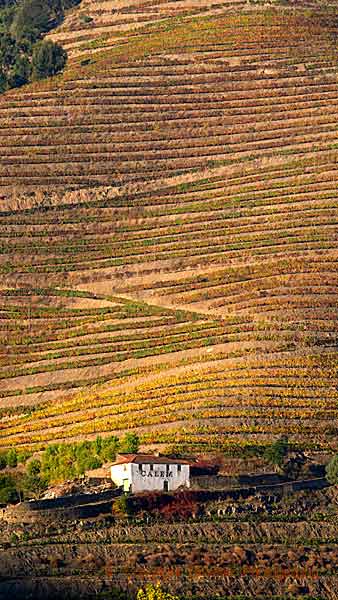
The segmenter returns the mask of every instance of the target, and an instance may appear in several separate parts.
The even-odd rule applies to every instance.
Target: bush
[[[0,504],[14,503],[18,501],[18,494],[15,485],[15,483],[12,477],[8,475],[0,475]]]
[[[80,18],[81,22],[86,23],[84,24],[88,24],[92,22],[93,22],[93,18],[87,15],[82,15]]]
[[[178,492],[171,497],[169,502],[164,506],[159,511],[161,515],[164,519],[177,521],[178,520],[183,520],[185,521],[191,517],[198,512],[198,505],[192,494],[187,490],[183,490]]]
[[[130,499],[127,495],[123,494],[124,495],[120,496],[114,501],[113,506],[113,512],[118,515],[121,516],[130,516],[133,512],[133,508]]]
[[[137,594],[137,600],[179,600],[179,597],[166,592],[162,590],[160,583],[157,583],[157,585],[150,584],[146,585],[145,589],[141,588]]]
[[[325,472],[326,470],[326,478],[329,483],[334,484],[332,485],[338,484],[338,454],[331,459],[331,460],[326,467]]]
[[[34,46],[32,58],[32,76],[34,80],[39,80],[56,74],[64,68],[67,60],[67,53],[59,44],[49,41],[41,41]]]

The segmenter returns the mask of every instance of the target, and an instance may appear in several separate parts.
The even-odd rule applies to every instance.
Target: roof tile
[[[143,454],[119,454],[116,461],[114,462],[112,466],[131,463],[138,464],[177,464],[190,465],[190,462],[185,460],[163,456],[159,456]]]

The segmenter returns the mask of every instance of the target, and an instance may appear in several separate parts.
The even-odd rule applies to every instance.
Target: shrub
[[[326,467],[326,479],[327,479],[329,483],[334,484],[332,485],[338,484],[338,454],[331,459],[331,460]]]
[[[82,15],[80,18],[81,21],[86,24],[93,22],[93,18],[87,15]]]
[[[130,499],[127,495],[123,494],[124,495],[120,496],[114,501],[113,506],[113,512],[118,515],[121,516],[130,516],[133,512],[133,508]]]
[[[56,74],[64,68],[67,60],[67,53],[59,44],[49,41],[41,41],[34,46],[32,58],[32,76],[34,80],[42,79]]]
[[[192,494],[187,490],[182,490],[172,496],[170,500],[166,505],[161,508],[159,512],[165,519],[169,520],[173,519],[174,521],[179,520],[186,520],[190,518],[197,513],[198,509],[198,504],[194,499]]]
[[[160,583],[157,583],[155,587],[153,584],[146,585],[144,589],[140,588],[137,594],[137,600],[179,600],[179,597],[166,592],[162,590]]]

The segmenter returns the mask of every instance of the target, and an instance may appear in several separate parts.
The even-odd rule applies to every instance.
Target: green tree
[[[94,448],[97,455],[101,455],[100,454],[102,450],[102,437],[98,435],[95,440],[94,443]]]
[[[4,504],[13,503],[17,502],[18,498],[17,490],[16,489],[14,480],[11,476],[2,474],[0,477],[0,504]]]
[[[6,33],[0,37],[0,61],[2,69],[6,72],[14,65],[19,55],[19,49],[15,41],[10,35]]]
[[[8,84],[9,88],[19,87],[25,84],[29,81],[31,74],[31,64],[26,56],[20,56],[16,59],[15,63],[8,76]]]
[[[0,94],[12,88],[19,87],[31,81],[33,74],[35,79],[41,79],[59,72],[65,66],[67,55],[60,45],[51,42],[41,42],[42,36],[61,21],[64,15],[64,9],[79,3],[79,0],[0,0]]]
[[[123,453],[136,453],[138,452],[140,443],[138,435],[132,432],[133,433],[126,433],[120,444],[119,451]]]
[[[119,446],[119,440],[116,436],[113,436],[102,439],[101,443],[101,447],[99,453],[99,455],[103,462],[107,462],[115,460],[116,454],[118,450]]]
[[[329,483],[334,484],[332,485],[338,484],[338,454],[336,454],[326,466],[326,478]]]
[[[0,68],[0,94],[4,92],[7,88],[7,79],[6,75],[1,67]]]
[[[287,436],[282,436],[268,447],[266,449],[264,453],[264,457],[268,463],[281,470],[282,470],[284,460],[288,454],[289,448],[289,444]]]
[[[39,497],[44,490],[48,487],[48,481],[46,477],[42,474],[42,464],[40,460],[36,459],[32,459],[27,465],[26,474],[22,482],[21,486],[26,496],[30,496]]]
[[[31,453],[27,451],[19,451],[17,455],[17,460],[18,464],[25,464],[28,459],[31,455]]]
[[[75,458],[76,470],[78,474],[84,474],[86,470],[98,468],[102,466],[102,462],[96,453],[95,443],[93,444],[90,442],[83,442],[76,446],[75,447]]]
[[[8,32],[13,21],[15,14],[15,5],[11,5],[6,7],[7,8],[1,8],[1,2],[0,4],[0,32],[4,33]]]
[[[47,32],[50,27],[50,23],[52,15],[50,8],[45,0],[25,0],[18,5],[10,30],[11,33],[16,40],[27,39],[34,42],[40,37],[41,33]]]
[[[7,452],[6,457],[7,465],[12,468],[15,468],[17,465],[17,452],[15,448],[12,448]]]
[[[42,465],[40,460],[36,459],[33,459],[28,463],[27,468],[27,474],[35,476],[36,475],[40,475]]]
[[[6,468],[7,464],[7,459],[5,454],[3,453],[1,453],[0,456],[0,470],[2,470]]]
[[[56,74],[64,68],[67,60],[67,53],[60,45],[50,41],[41,41],[36,44],[33,49],[32,62],[32,76],[34,80],[42,79]]]

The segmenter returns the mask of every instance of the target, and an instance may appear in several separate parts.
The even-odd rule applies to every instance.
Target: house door
[[[163,484],[163,488],[165,492],[166,490],[166,492],[169,491],[169,483],[166,479]]]
[[[125,492],[129,492],[130,487],[129,483],[129,479],[123,479],[123,491]]]

